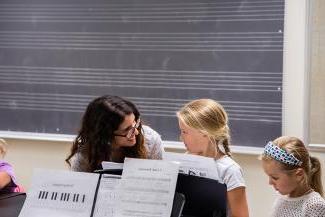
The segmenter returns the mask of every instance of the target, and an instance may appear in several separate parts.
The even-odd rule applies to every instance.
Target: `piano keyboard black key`
[[[45,192],[44,200],[45,199],[47,199],[48,195],[49,192]]]
[[[64,202],[69,202],[69,201],[77,203],[84,203],[86,198],[86,196],[85,194],[71,193],[63,192],[59,193],[57,192],[39,191],[38,198],[38,199],[43,200],[49,200],[56,201],[56,200]]]
[[[85,193],[82,198],[82,203],[84,203],[85,199]]]

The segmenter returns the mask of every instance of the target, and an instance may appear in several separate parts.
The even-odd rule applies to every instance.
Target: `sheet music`
[[[117,217],[170,217],[173,201],[179,167],[176,163],[158,160],[154,160],[136,159],[126,158],[124,162],[124,167],[121,182],[118,188],[119,198],[119,203],[117,209]]]
[[[102,165],[103,170],[108,169],[123,169],[123,163],[118,163],[106,161],[104,161],[103,160]]]
[[[185,174],[198,176],[213,179],[218,180],[218,173],[214,159],[202,156],[197,155],[185,154],[166,152],[163,155],[163,160],[170,161],[175,161],[180,163],[179,172]]]
[[[121,176],[117,175],[105,174],[103,174],[101,178],[99,188],[98,190],[96,203],[94,211],[93,217],[113,217],[115,216],[115,212],[117,200],[117,187],[120,182],[120,180]]]
[[[27,194],[27,197],[19,216],[20,217],[90,217],[97,184],[99,178],[99,174],[64,171],[53,170],[35,169],[33,175],[31,188]]]

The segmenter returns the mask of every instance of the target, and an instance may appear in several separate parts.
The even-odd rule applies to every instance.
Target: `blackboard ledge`
[[[308,148],[309,148],[310,151],[317,152],[324,152],[325,154],[325,144],[309,144]]]
[[[0,131],[0,138],[7,139],[15,139],[34,140],[41,141],[60,142],[71,142],[74,140],[75,136],[75,135],[60,134],[40,133],[23,132],[5,131]]]
[[[258,147],[239,146],[231,146],[231,152],[235,154],[242,154],[255,155],[259,155],[263,152],[264,148]],[[163,141],[163,145],[165,149],[175,152],[184,152],[187,150],[182,142],[172,141]]]

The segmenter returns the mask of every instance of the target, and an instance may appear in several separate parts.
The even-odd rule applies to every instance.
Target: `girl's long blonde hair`
[[[302,168],[305,172],[304,182],[306,182],[310,187],[323,196],[323,188],[321,180],[321,165],[319,160],[315,157],[310,156],[308,151],[303,142],[299,139],[295,137],[289,136],[283,136],[274,140],[273,143],[279,147],[284,150],[289,154],[293,154],[298,160],[302,161],[302,163],[299,167],[298,165],[295,166],[279,162],[281,165],[283,170],[288,172],[298,168]],[[262,160],[268,161],[269,160],[274,160],[273,158],[265,154],[262,155]]]
[[[224,153],[230,156],[231,154],[229,146],[230,144],[230,130],[228,126],[228,116],[225,110],[222,105],[215,101],[211,99],[198,99],[190,102],[183,106],[177,113],[177,117],[185,124],[190,127],[198,130],[209,137],[212,142],[216,145],[222,145]]]

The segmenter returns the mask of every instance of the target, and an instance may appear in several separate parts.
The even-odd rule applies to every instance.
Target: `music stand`
[[[182,174],[179,174],[177,182],[176,191],[185,195],[186,202],[183,209],[182,216],[208,217],[226,217],[227,211],[227,189],[225,184],[221,184],[216,180],[201,177]]]
[[[23,205],[26,198],[26,193],[8,193],[10,194],[0,195],[0,213],[1,217],[18,217]]]
[[[171,213],[171,217],[181,217],[183,209],[185,202],[185,196],[183,194],[176,192],[175,193],[173,203],[172,211]]]
[[[121,175],[122,175],[122,173],[123,169],[102,169],[98,170],[95,170],[94,173],[105,174]]]

